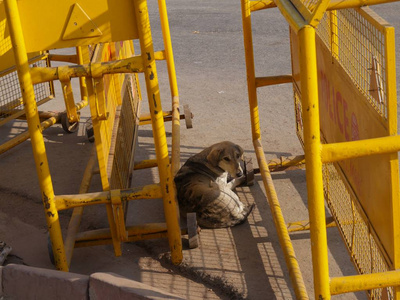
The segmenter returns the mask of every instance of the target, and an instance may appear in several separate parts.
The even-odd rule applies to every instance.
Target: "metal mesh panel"
[[[347,9],[339,11],[326,13],[317,28],[318,37],[332,53],[332,63],[339,63],[348,75],[354,85],[363,95],[366,103],[372,107],[383,121],[387,121],[388,114],[387,99],[385,36],[385,24],[369,9]],[[325,164],[323,168],[324,188],[325,198],[353,262],[358,272],[363,274],[390,271],[391,262],[383,249],[371,224],[349,184],[345,175],[338,164]],[[301,112],[301,94],[294,84],[294,94],[297,135],[304,146]],[[370,299],[393,299],[393,288],[368,291]],[[382,293],[387,293],[387,297]]]
[[[110,180],[111,188],[125,188],[129,187],[130,176],[132,168],[132,160],[135,144],[136,131],[139,120],[139,99],[137,90],[137,84],[134,76],[126,76],[123,93],[122,104],[120,107],[119,117],[119,121],[117,125],[117,129],[113,134],[117,134],[116,139],[113,156],[113,161]]]
[[[335,14],[336,16],[336,11],[331,11],[333,12],[329,12],[325,13],[320,23],[318,24],[317,29],[317,33],[319,37],[324,43],[327,48],[331,51],[332,51],[331,44],[331,31],[330,18],[330,14]]]
[[[385,36],[382,27],[377,27],[369,21],[372,10],[350,9],[344,9],[331,14],[326,14],[318,27],[318,35],[330,49],[337,49],[337,60],[343,67],[355,84],[365,97],[370,105],[385,119],[387,118],[386,72],[385,49]]]
[[[96,92],[91,97],[90,101],[92,119],[100,171],[102,181],[103,189],[109,189],[126,188],[129,184],[129,179],[131,172],[131,162],[133,158],[136,134],[136,130],[138,123],[138,109],[139,101],[138,86],[132,81],[136,76],[130,78],[129,75],[119,74],[108,74],[99,79],[94,79]],[[114,55],[120,59],[131,56],[129,42],[97,45],[93,54],[92,62],[101,62],[112,61]],[[105,101],[105,110],[108,117],[102,120],[97,119],[97,108],[94,100],[99,101]],[[120,51],[123,47],[124,51]]]
[[[341,234],[355,266],[359,273],[363,274],[389,271],[390,269],[380,249],[378,244],[375,240],[373,230],[361,208],[349,187],[345,185],[340,169],[337,165],[331,164],[326,164],[323,166],[324,188],[325,198],[332,214],[336,221],[337,226]],[[369,291],[371,299],[382,299],[382,289]],[[393,291],[390,287],[388,290],[389,299],[393,299]]]
[[[0,77],[0,120],[13,114],[17,110],[23,109],[22,95],[21,95],[18,77],[16,70],[15,72],[7,73]],[[44,83],[34,85],[35,96],[37,102],[52,96],[52,91],[49,81]],[[30,67],[47,67],[47,61],[43,59],[31,64]]]

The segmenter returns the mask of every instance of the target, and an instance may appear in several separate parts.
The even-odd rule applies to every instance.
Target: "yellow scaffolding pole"
[[[77,56],[55,56],[59,60],[77,63],[79,65],[48,68],[29,68],[28,60],[19,13],[27,19],[34,6],[24,7],[14,0],[10,0],[5,3],[13,49],[15,54],[17,67],[29,131],[23,138],[30,136],[42,194],[55,264],[58,269],[67,271],[78,235],[81,239],[84,234],[78,234],[78,229],[84,205],[106,204],[109,227],[107,231],[107,242],[97,237],[97,232],[91,232],[89,244],[96,244],[96,240],[100,239],[99,244],[112,242],[116,256],[121,255],[121,242],[152,237],[168,237],[172,263],[179,264],[182,260],[182,249],[181,232],[173,179],[173,175],[179,168],[180,120],[178,91],[165,1],[159,0],[160,19],[164,38],[165,51],[154,52],[146,0],[123,2],[130,7],[135,16],[129,15],[133,21],[125,34],[131,39],[140,39],[141,55],[132,57],[133,49],[133,42],[126,48],[125,44],[114,43],[115,36],[102,35],[102,41],[110,52],[100,52],[100,62],[90,63],[88,59],[89,50],[81,47],[90,36],[78,35],[77,41],[67,40],[76,47]],[[58,121],[60,115],[52,116],[41,125],[32,85],[60,79],[65,97],[69,122],[79,121],[78,110],[89,103],[91,112],[96,145],[91,155],[78,195],[65,195],[55,196],[51,179],[42,132],[42,129]],[[144,162],[139,166],[157,166],[161,183],[128,189],[119,189],[112,186],[125,186],[118,180],[129,181],[129,174],[115,174],[113,169],[125,164],[123,160],[113,159],[123,151],[114,146],[119,136],[115,131],[128,123],[133,126],[139,126],[137,93],[139,88],[130,76],[120,75],[124,73],[137,73],[142,71],[145,77],[150,113],[148,120],[152,125],[156,156],[156,160]],[[160,229],[158,225],[139,234],[140,227],[128,229],[125,224],[124,204],[131,199],[163,199],[166,224]],[[172,111],[166,114],[162,111],[158,79],[155,61],[161,59],[167,61],[172,100]],[[68,229],[65,247],[63,241],[57,211],[71,208],[74,210]],[[96,193],[87,193],[91,178],[95,171],[96,153],[104,192]],[[163,117],[173,118],[173,154],[170,162]],[[71,82],[72,77],[79,77],[82,99],[81,103],[74,104]],[[59,39],[58,32],[45,32],[48,34],[45,42],[34,47],[44,47],[53,37],[56,42],[52,46],[59,48],[65,45],[65,39]],[[129,139],[130,147],[128,152],[133,151],[136,128],[129,128],[127,135],[132,134]],[[129,157],[128,173],[133,167],[133,157]],[[105,74],[121,74],[116,76],[103,78]],[[117,28],[121,23],[111,18]],[[66,7],[55,5],[61,12]],[[88,244],[83,240],[79,240],[79,245]],[[123,101],[121,94],[130,99]],[[120,175],[125,178],[114,179]],[[98,5],[107,5],[105,1]],[[134,120],[130,124],[128,118]],[[120,104],[126,104],[123,109]],[[28,47],[33,44],[27,42]],[[121,110],[127,114],[122,115]],[[123,78],[121,83],[118,78]],[[120,85],[124,86],[123,92]]]
[[[391,0],[373,0],[369,1],[357,0],[343,1],[335,0],[331,1],[321,0],[314,3],[298,0],[250,1],[242,0],[243,31],[245,48],[249,103],[252,126],[252,136],[262,177],[280,240],[291,275],[292,282],[297,298],[308,298],[304,289],[304,296],[298,292],[302,283],[300,271],[295,260],[290,261],[286,254],[293,250],[290,238],[286,239],[286,230],[282,228],[283,218],[267,165],[265,165],[261,143],[256,88],[273,84],[278,84],[292,81],[290,75],[262,77],[256,78],[254,72],[254,61],[252,44],[250,12],[277,6],[291,27],[298,37],[299,65],[300,85],[299,90],[301,102],[303,137],[304,141],[308,199],[309,222],[298,222],[289,224],[291,231],[310,229],[315,299],[330,299],[331,295],[366,290],[383,289],[382,293],[392,293],[385,288],[394,287],[394,298],[398,299],[399,271],[394,271],[330,278],[329,276],[327,238],[326,227],[335,226],[335,222],[325,218],[325,206],[322,165],[343,160],[381,154],[393,154],[392,171],[398,174],[397,153],[400,149],[400,137],[394,134],[397,130],[395,109],[393,100],[390,101],[391,108],[388,116],[389,136],[337,143],[322,144],[320,135],[319,104],[316,44],[316,27],[319,23],[324,11],[330,11],[329,16],[331,31],[328,40],[333,59],[339,59],[339,52],[337,16],[335,9],[356,7],[391,2]],[[394,73],[394,68],[388,67],[394,64],[394,45],[391,37],[386,39],[384,48],[387,59],[386,66],[387,70],[385,78],[390,86],[386,88],[387,98],[395,98]],[[386,27],[386,33],[393,30],[388,24],[381,23],[370,17],[367,21]],[[398,211],[398,195],[392,195],[393,211]],[[299,272],[299,278],[292,278],[294,270]],[[398,186],[398,182],[392,182],[393,186]],[[398,224],[396,217],[392,222]],[[375,295],[380,295],[380,291],[376,291]],[[393,260],[398,261],[398,254]],[[396,236],[394,243],[398,243]]]
[[[153,44],[151,39],[150,22],[148,14],[147,4],[145,0],[138,0],[135,6],[135,12],[138,24],[139,35],[141,36],[140,43],[142,59],[146,66],[144,72],[146,83],[149,106],[152,117],[152,124],[158,168],[160,177],[160,182],[163,198],[165,217],[168,229],[168,237],[171,254],[171,259],[174,264],[178,264],[183,260],[182,251],[182,244],[179,223],[179,216],[177,213],[177,206],[175,192],[168,153],[168,150],[163,118],[160,95],[159,92]]]
[[[261,140],[260,125],[256,86],[256,81],[254,64],[253,45],[251,29],[251,8],[249,0],[242,0],[241,3],[244,41],[244,45],[246,61],[246,67],[250,113],[250,117],[252,130],[252,138],[260,170],[273,218],[284,255],[286,263],[288,267],[291,280],[294,288],[295,294],[298,299],[308,299],[308,297],[304,282],[296,256],[292,245],[286,225],[280,206],[272,179],[262,146]]]
[[[10,32],[10,36],[14,47],[14,53],[20,85],[22,95],[25,107],[26,115],[36,168],[40,186],[42,193],[42,198],[45,211],[46,220],[52,242],[52,247],[56,266],[59,270],[68,271],[68,265],[66,260],[57,208],[56,210],[54,199],[54,194],[42,132],[34,92],[28,61],[18,8],[16,0],[4,0]]]
[[[176,175],[180,168],[180,123],[179,100],[178,85],[177,85],[175,65],[173,57],[173,52],[171,40],[170,33],[167,10],[166,4],[165,0],[158,0],[159,11],[160,15],[160,19],[163,36],[166,60],[172,100],[172,141],[171,164],[171,168],[172,176]]]
[[[308,206],[310,222],[311,245],[314,279],[315,299],[330,299],[327,242],[325,215],[325,203],[323,191],[322,165],[320,149],[321,148],[318,93],[315,35],[315,28],[309,26],[305,26],[298,32],[299,38],[301,81],[303,124],[304,122],[304,135],[306,166],[306,171],[308,198]]]

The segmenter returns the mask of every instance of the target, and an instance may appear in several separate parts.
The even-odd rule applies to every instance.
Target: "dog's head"
[[[210,147],[210,151],[207,157],[208,162],[215,167],[218,167],[225,171],[229,173],[231,177],[236,178],[234,177],[239,177],[243,175],[243,171],[241,167],[240,163],[243,159],[243,149],[238,145],[228,141],[226,141],[214,145]]]

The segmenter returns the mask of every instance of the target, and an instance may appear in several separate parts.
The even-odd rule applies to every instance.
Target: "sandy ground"
[[[115,257],[111,246],[100,246],[75,249],[70,271],[85,274],[101,271],[112,272],[155,286],[189,299],[293,299],[294,295],[260,176],[256,176],[255,186],[238,188],[238,194],[244,203],[256,203],[256,208],[245,224],[230,229],[202,230],[200,237],[200,248],[190,250],[184,235],[184,263],[180,266],[173,266],[168,259],[168,248],[166,239],[123,244],[123,256]],[[249,157],[255,157],[252,145],[248,108],[241,18],[239,1],[184,1],[170,0],[168,6],[181,103],[189,104],[195,117],[193,129],[188,130],[181,126],[181,162],[185,161],[189,156],[216,142],[230,140],[241,145]],[[8,261],[52,269],[47,250],[47,231],[30,142],[24,143],[0,156],[0,239],[14,248]],[[282,156],[301,155],[303,151],[295,133],[295,124],[291,85],[279,85],[258,90],[263,144],[268,160]],[[44,132],[52,178],[56,194],[76,194],[92,146],[87,139],[82,125],[76,134],[67,134],[57,125]],[[276,8],[253,15],[253,33],[257,76],[279,75],[291,73],[288,26]],[[308,219],[305,174],[303,170],[273,173],[273,177],[286,222]],[[336,228],[328,228],[330,276],[355,274]],[[309,294],[313,299],[313,286],[310,245],[308,231],[291,235],[291,237]],[[147,200],[133,203],[129,207],[128,224],[136,224],[164,220],[161,200]],[[155,157],[151,127],[143,125],[140,130],[135,160]],[[105,207],[86,208],[81,230],[107,227]],[[378,6],[376,10],[398,29],[400,24],[396,14],[400,9],[399,3]],[[24,130],[25,122],[16,121],[0,127],[0,141],[2,142]],[[164,62],[157,65],[160,79],[161,94],[166,111],[170,107],[168,86]],[[151,18],[156,51],[162,49],[156,3],[150,0]],[[134,172],[133,186],[157,181],[157,173],[153,170]],[[40,108],[46,110],[61,110],[64,105],[59,93],[55,100]],[[365,299],[365,293],[338,296],[334,299]],[[60,213],[62,228],[67,228],[70,211]],[[100,190],[99,178],[95,177],[90,191]],[[88,118],[89,112],[87,107],[82,112],[82,124]],[[167,136],[171,136],[170,124],[166,124]],[[145,102],[142,109],[146,113]]]

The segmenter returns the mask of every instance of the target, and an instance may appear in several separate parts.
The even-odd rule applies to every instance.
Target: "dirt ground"
[[[75,249],[69,271],[84,274],[99,272],[113,272],[144,283],[152,285],[188,299],[294,299],[294,294],[260,176],[256,176],[255,185],[251,187],[240,187],[237,191],[243,203],[255,203],[256,207],[246,223],[230,229],[201,230],[199,249],[190,249],[185,235],[182,266],[173,266],[169,261],[167,240],[155,240],[124,244],[122,257],[115,257],[111,246],[99,246]],[[218,1],[172,0],[167,2],[176,65],[181,104],[189,104],[194,115],[193,129],[187,130],[182,122],[181,139],[181,162],[185,161],[189,156],[214,143],[224,140],[230,140],[239,144],[244,148],[247,156],[255,158],[252,143],[248,107],[240,5],[240,1]],[[7,262],[23,263],[32,266],[53,269],[48,256],[47,243],[48,236],[30,142],[27,141],[0,156],[0,239],[14,248]],[[288,84],[258,89],[263,145],[268,159],[304,154],[295,132],[292,86]],[[51,173],[56,194],[77,194],[92,145],[86,138],[83,125],[76,134],[65,134],[59,124],[44,132]],[[253,14],[253,35],[257,76],[291,74],[288,25],[276,8]],[[273,173],[273,178],[286,223],[308,219],[305,170]],[[328,228],[330,276],[356,274],[336,228]],[[313,299],[313,284],[309,232],[299,232],[291,237],[309,295]],[[130,203],[128,215],[128,225],[164,220],[161,200],[148,200]],[[147,125],[140,128],[135,161],[155,157],[151,127]],[[107,227],[105,207],[87,207],[84,212],[81,230]],[[400,3],[378,5],[375,10],[396,27],[398,42],[400,22],[398,15]],[[149,1],[155,50],[162,49],[156,1]],[[169,111],[170,103],[165,64],[161,61],[157,65],[164,108]],[[24,130],[26,126],[23,121],[15,121],[0,127],[0,143]],[[156,170],[134,171],[133,186],[157,181]],[[64,104],[58,90],[57,98],[39,109],[43,110],[61,110]],[[333,297],[335,299],[366,299],[364,292]],[[60,212],[60,220],[65,233],[68,224],[70,211]],[[90,191],[100,191],[100,179],[94,176]],[[82,112],[82,124],[88,119],[89,111],[86,107]],[[170,124],[166,123],[167,137],[171,136]],[[146,106],[143,102],[142,112],[146,112]],[[397,66],[400,60],[397,49]]]

